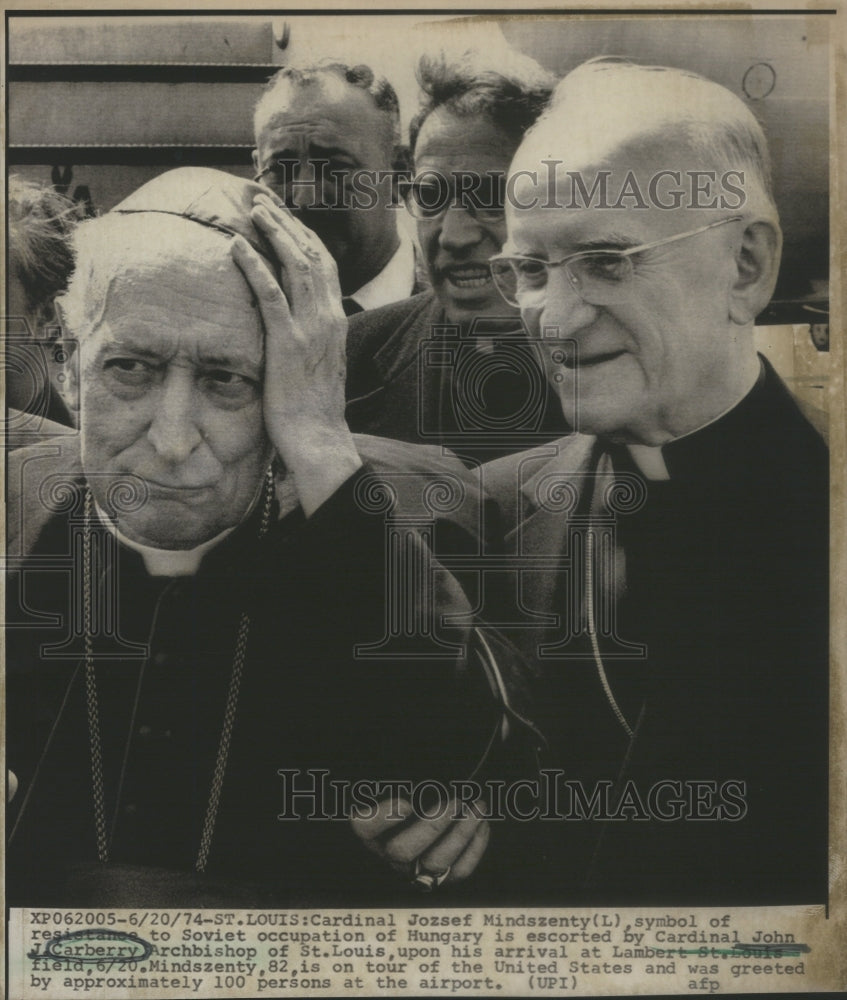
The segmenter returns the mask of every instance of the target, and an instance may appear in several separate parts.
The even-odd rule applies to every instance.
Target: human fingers
[[[290,307],[280,286],[270,271],[267,264],[243,237],[236,236],[231,243],[231,254],[234,261],[243,274],[257,301],[266,331],[292,327]]]
[[[383,841],[383,850],[386,857],[397,866],[408,866],[417,858],[432,847],[450,828],[455,816],[455,801],[451,800],[449,806],[433,818],[420,818],[413,823],[404,827],[387,840]]]
[[[427,850],[417,858],[421,869],[426,872],[436,874],[455,867],[460,858],[478,833],[481,825],[487,825],[478,813],[466,809],[466,814],[454,821],[446,832]]]
[[[305,227],[286,210],[279,207],[263,195],[256,195],[251,217],[254,223],[266,237],[274,250],[282,269],[282,282],[288,291],[289,282],[294,310],[308,305],[308,296],[318,297],[329,305],[336,305],[342,316],[341,297],[336,264],[329,252],[315,233]]]
[[[474,835],[460,857],[453,864],[448,881],[460,881],[468,877],[474,871],[484,855],[489,843],[491,834],[491,827],[487,821],[483,821],[477,827]]]
[[[382,853],[382,846],[380,838],[395,827],[405,822],[411,815],[413,810],[411,804],[407,800],[389,798],[378,803],[375,809],[367,812],[354,811],[351,815],[351,823],[354,833],[371,849],[378,853]]]

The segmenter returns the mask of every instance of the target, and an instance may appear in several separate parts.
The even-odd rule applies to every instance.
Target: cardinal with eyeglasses
[[[575,435],[483,466],[484,484],[506,513],[508,546],[520,569],[501,621],[512,620],[513,636],[543,674],[538,721],[549,743],[548,765],[561,770],[560,795],[538,822],[539,845],[527,854],[524,875],[539,900],[653,904],[809,903],[826,901],[828,658],[828,461],[826,444],[754,341],[754,322],[774,294],[782,241],[764,131],[743,101],[713,81],[679,70],[598,58],[575,69],[560,82],[546,111],[524,139],[510,167],[506,245],[491,262],[494,281],[546,353],[548,377],[577,424]]]
[[[463,880],[480,861],[490,831],[469,806],[410,814],[410,786],[471,778],[518,712],[504,701],[495,648],[466,625],[442,625],[451,614],[468,622],[469,603],[437,555],[476,551],[480,501],[461,464],[433,449],[351,435],[344,420],[344,318],[335,266],[317,237],[294,220],[273,195],[256,184],[207,169],[180,169],[149,182],[106,215],[80,226],[75,243],[76,269],[60,308],[68,345],[76,360],[67,388],[79,409],[79,441],[19,450],[9,468],[11,568],[7,617],[9,814],[8,889],[11,903],[116,906],[366,904]],[[350,830],[352,783],[372,783],[358,802],[372,825]],[[405,782],[384,802],[375,783]]]

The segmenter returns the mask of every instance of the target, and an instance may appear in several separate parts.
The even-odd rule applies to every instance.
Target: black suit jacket
[[[347,349],[347,418],[352,430],[412,442],[447,446],[468,464],[496,458],[560,436],[569,429],[557,399],[549,389],[538,360],[515,317],[483,321],[467,330],[448,323],[435,293],[430,291],[403,301],[350,317]],[[493,350],[483,355],[475,346],[478,339],[491,335]]]
[[[442,626],[441,613],[467,616],[469,605],[452,575],[439,570],[435,552],[475,552],[480,517],[474,483],[460,464],[430,450],[359,437],[356,442],[367,464],[307,521],[298,509],[274,524],[259,542],[255,515],[208,553],[194,577],[151,578],[138,554],[118,545],[104,527],[89,529],[103,557],[92,558],[93,606],[110,609],[110,616],[97,615],[94,639],[110,865],[96,862],[86,690],[80,629],[82,483],[68,450],[26,449],[16,453],[11,488],[24,493],[21,557],[8,589],[8,764],[21,781],[9,817],[8,888],[15,905],[305,905],[329,901],[371,905],[413,892],[366,852],[345,822],[353,803],[327,782],[470,778],[500,731],[502,715],[469,628]],[[207,873],[193,876],[242,611],[250,615],[246,660]],[[405,518],[386,522],[387,500],[392,491]],[[389,571],[405,553],[406,576],[392,577]],[[436,486],[438,514],[427,500],[426,486]],[[415,589],[408,581],[424,573],[429,585]]]
[[[539,669],[538,721],[551,746],[546,762],[591,791],[606,780],[620,796],[631,779],[648,816],[633,802],[622,819],[585,822],[577,817],[538,824],[539,846],[526,871],[542,898],[659,905],[823,902],[826,898],[828,667],[828,459],[826,447],[765,359],[762,377],[746,399],[720,420],[662,448],[670,481],[645,481],[626,450],[582,435],[483,467],[486,488],[499,500],[511,528],[506,541],[525,567],[503,620],[522,621],[511,633]],[[610,705],[582,621],[585,524],[600,453],[612,454],[619,489],[612,494],[614,539],[595,534],[597,575],[606,560],[606,615],[597,615],[598,640],[610,689],[634,733],[629,739]],[[647,798],[659,782],[680,782],[686,818],[657,819]],[[672,818],[677,785],[664,785],[652,805]],[[743,784],[743,805],[725,802],[727,781]],[[692,804],[693,782],[702,782],[703,806]]]

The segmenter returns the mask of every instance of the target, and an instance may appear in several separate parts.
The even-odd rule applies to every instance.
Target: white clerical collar
[[[626,446],[636,466],[645,478],[651,481],[665,481],[671,479],[662,454],[662,446],[650,446],[639,444],[628,444]]]
[[[153,577],[175,577],[195,575],[205,554],[217,545],[233,531],[237,525],[231,526],[213,538],[192,549],[184,550],[162,549],[144,545],[133,540],[124,535],[104,511],[95,503],[95,508],[100,521],[117,539],[121,544],[141,555],[147,572]]]
[[[363,310],[369,310],[411,297],[414,288],[415,276],[415,257],[413,244],[408,235],[399,230],[399,246],[383,269],[373,278],[350,296]]]

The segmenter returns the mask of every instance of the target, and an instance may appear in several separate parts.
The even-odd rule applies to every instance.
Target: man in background
[[[391,84],[363,65],[353,67],[332,63],[285,67],[271,79],[257,105],[254,120],[256,149],[252,152],[257,180],[274,191],[302,223],[318,234],[337,264],[345,312],[350,314],[405,299],[417,291],[414,248],[410,238],[397,228],[396,172],[405,165],[400,146],[398,98]]]
[[[56,295],[64,290],[73,268],[73,257],[70,242],[73,229],[82,217],[79,206],[50,187],[29,182],[16,175],[9,177],[9,267],[7,277],[6,341],[5,359],[8,447],[34,443],[38,438],[61,433],[73,425],[73,417],[62,395],[64,374],[62,362],[65,356],[59,344],[59,332],[53,304]]]
[[[504,208],[506,170],[525,132],[544,107],[555,81],[531,59],[515,53],[495,68],[476,52],[457,59],[423,57],[417,74],[426,99],[409,127],[415,177],[405,189],[406,205],[416,221],[418,240],[432,286],[431,291],[352,320],[348,340],[348,419],[355,430],[410,441],[448,445],[466,462],[489,459],[563,433],[567,426],[559,406],[548,391],[541,363],[524,336],[517,310],[503,303],[491,278],[487,259],[499,251],[506,236]]]

